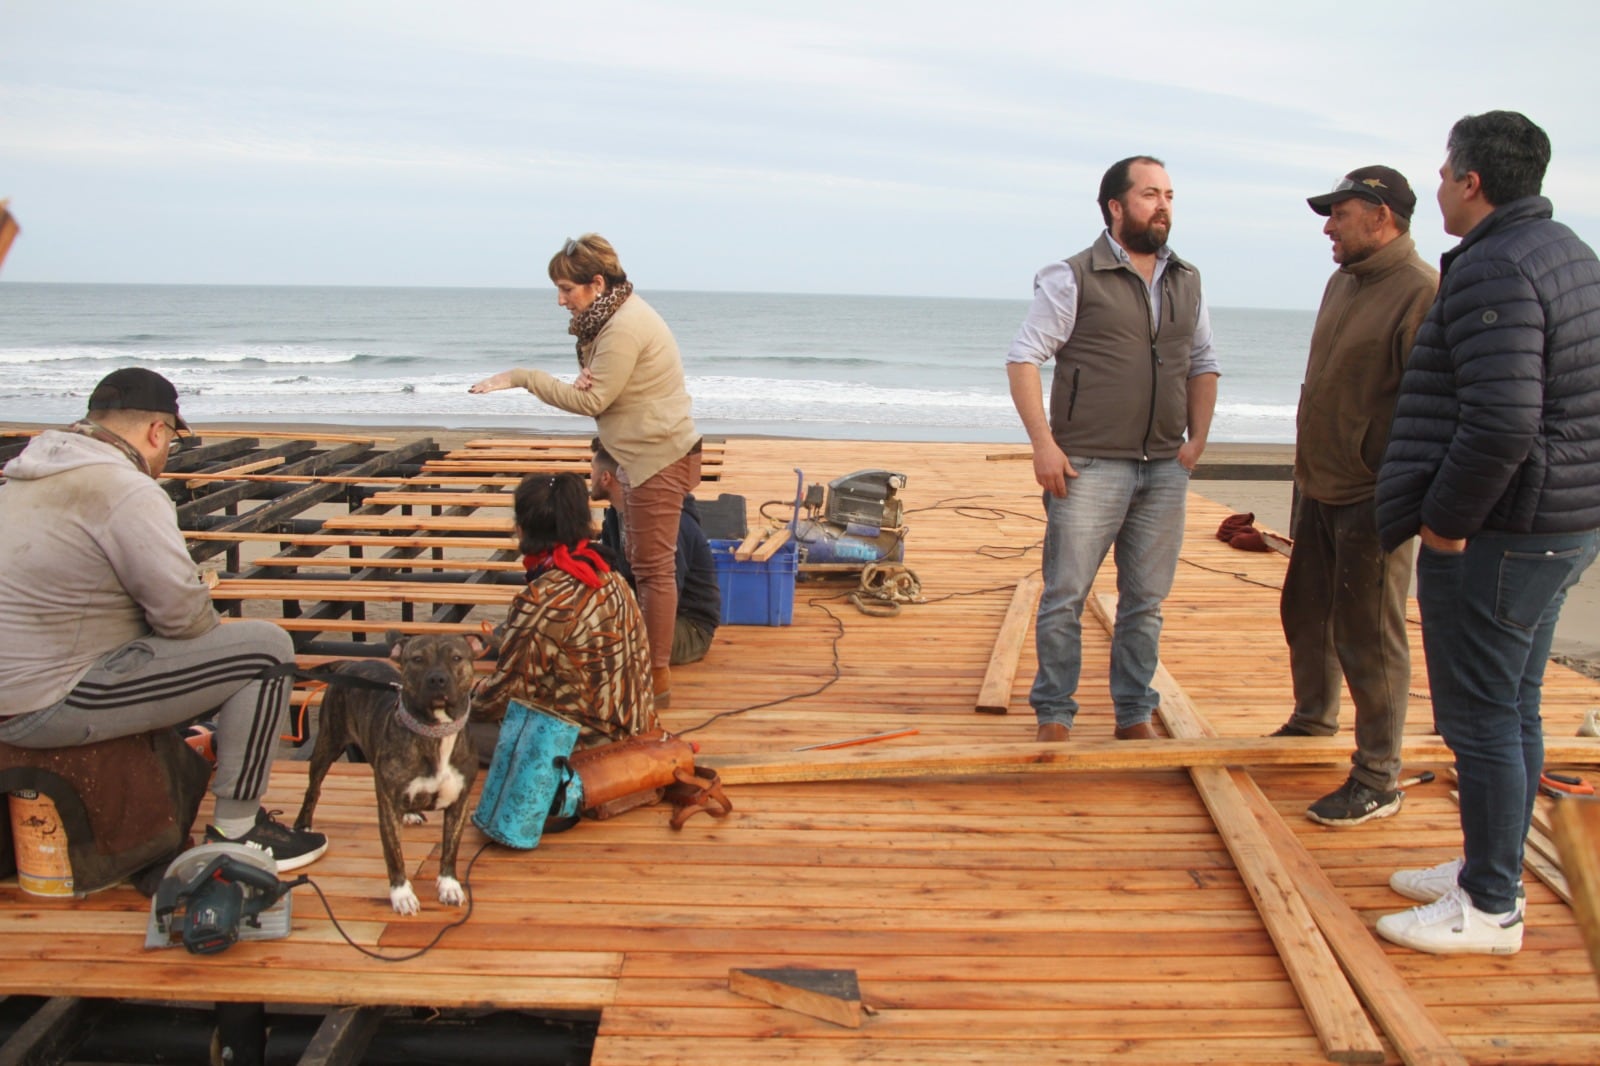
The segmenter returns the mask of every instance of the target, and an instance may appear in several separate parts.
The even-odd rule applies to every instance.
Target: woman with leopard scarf
[[[558,303],[573,315],[568,331],[577,338],[578,376],[569,384],[542,370],[518,368],[498,373],[470,387],[470,393],[483,393],[521,386],[548,404],[576,414],[594,416],[601,443],[618,461],[625,502],[624,540],[627,558],[638,585],[639,602],[650,644],[654,694],[659,708],[670,705],[670,655],[677,610],[675,552],[683,499],[701,480],[701,439],[692,421],[680,355],[673,335],[658,313],[636,294],[611,244],[595,233],[568,240],[549,262],[548,274],[558,290]]]

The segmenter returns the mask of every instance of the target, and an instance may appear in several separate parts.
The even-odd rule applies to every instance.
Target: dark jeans
[[[1513,909],[1521,874],[1523,851],[1543,764],[1541,687],[1556,624],[1566,593],[1596,556],[1600,535],[1592,531],[1572,534],[1478,534],[1461,554],[1422,549],[1417,562],[1418,596],[1435,719],[1438,730],[1456,756],[1465,864],[1458,880],[1480,910],[1502,914]]]
[[[1338,733],[1341,692],[1347,683],[1355,709],[1353,776],[1368,787],[1385,792],[1396,787],[1401,767],[1401,751],[1411,675],[1405,611],[1414,553],[1410,542],[1393,552],[1384,552],[1379,541],[1373,501],[1334,506],[1301,496],[1297,503],[1292,535],[1294,542],[1280,601],[1280,616],[1289,648],[1295,701],[1290,722],[1319,737]]]

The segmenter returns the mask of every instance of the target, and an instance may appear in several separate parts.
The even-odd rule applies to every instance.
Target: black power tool
[[[260,916],[295,887],[309,882],[305,877],[285,882],[261,865],[233,855],[221,854],[212,857],[191,877],[169,875],[161,882],[153,901],[153,920],[157,928],[169,938],[176,938],[192,954],[214,954],[225,950],[239,940],[243,926],[261,928]]]

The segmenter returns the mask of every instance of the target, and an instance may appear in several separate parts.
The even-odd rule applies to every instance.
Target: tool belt
[[[599,821],[635,808],[667,800],[677,808],[670,822],[675,830],[696,813],[705,812],[719,818],[732,809],[715,771],[694,766],[694,747],[687,741],[660,730],[574,752],[567,762],[581,784],[581,814]]]

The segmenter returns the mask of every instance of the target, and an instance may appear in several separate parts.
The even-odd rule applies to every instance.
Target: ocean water
[[[470,396],[468,384],[510,366],[536,367],[569,377],[577,371],[573,343],[552,289],[422,289],[321,287],[78,285],[0,282],[0,422],[66,422],[78,417],[95,382],[117,366],[142,365],[161,371],[178,385],[184,416],[197,422],[286,421],[457,428],[498,426],[538,433],[584,433],[593,423],[542,404],[523,391]],[[1008,391],[1003,356],[1027,308],[1027,301],[640,291],[666,318],[680,344],[697,424],[707,433],[763,433],[821,438],[1024,442]],[[1212,321],[1223,372],[1212,440],[1289,443],[1313,312],[1214,308]]]

